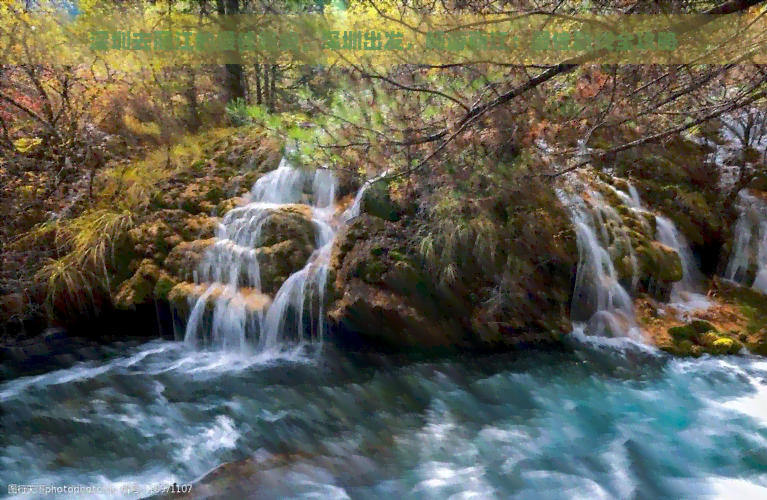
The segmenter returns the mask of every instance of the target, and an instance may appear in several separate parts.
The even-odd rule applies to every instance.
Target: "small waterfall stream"
[[[753,195],[746,189],[739,193],[738,202],[739,217],[734,230],[734,235],[729,262],[724,274],[725,278],[735,281],[746,286],[750,285],[759,292],[767,293],[767,203],[762,199]]]
[[[683,272],[682,280],[673,284],[671,294],[671,305],[681,313],[708,307],[711,303],[706,296],[702,294],[700,283],[702,277],[693,257],[692,251],[683,235],[679,232],[671,220],[662,216],[656,216],[656,239],[661,243],[675,250],[680,256]]]
[[[252,188],[248,204],[229,211],[220,224],[215,243],[204,258],[196,281],[207,285],[207,289],[197,300],[190,315],[184,342],[192,348],[204,347],[248,353],[283,350],[289,337],[298,349],[309,346],[321,347],[325,334],[325,292],[329,263],[333,242],[340,228],[358,215],[364,192],[376,178],[365,183],[348,209],[338,217],[336,203],[337,180],[331,170],[317,169],[313,175],[294,167],[284,157],[277,169],[261,177]],[[310,205],[315,232],[315,249],[303,268],[289,276],[270,301],[263,293],[259,257],[263,225],[275,211],[294,204]],[[209,303],[215,301],[211,317]]]
[[[642,340],[642,333],[636,323],[631,296],[627,290],[621,285],[611,256],[610,247],[616,248],[627,244],[626,250],[634,270],[634,283],[636,283],[637,268],[636,259],[627,234],[618,214],[603,198],[598,192],[585,187],[582,195],[575,195],[557,191],[560,199],[569,211],[576,230],[579,259],[576,281],[571,308],[571,316],[578,329],[590,335],[613,337],[625,337],[635,340]]]

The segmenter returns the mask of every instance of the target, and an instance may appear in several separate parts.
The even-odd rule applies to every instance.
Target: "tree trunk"
[[[271,68],[271,78],[270,82],[271,86],[270,93],[270,103],[269,108],[270,112],[275,112],[276,92],[276,87],[277,65],[272,63]]]
[[[185,91],[187,102],[188,100],[189,112],[189,128],[192,132],[196,132],[200,128],[201,124],[199,110],[199,104],[197,96],[196,81],[196,71],[192,68],[187,69],[187,87]]]
[[[270,100],[269,93],[270,89],[270,85],[269,80],[270,80],[269,65],[267,64],[263,64],[259,66],[261,66],[264,71],[263,77],[264,75],[263,86],[263,92],[264,96],[263,103],[267,108]]]
[[[256,95],[257,99],[256,104],[261,105],[262,103],[262,93],[261,76],[260,72],[261,72],[261,64],[255,64],[255,75]]]
[[[225,64],[225,83],[224,85],[228,101],[245,98],[245,88],[243,84],[243,73],[242,64],[236,63]],[[219,15],[236,16],[240,14],[240,5],[239,0],[226,0],[226,4],[223,0],[217,0],[217,9]],[[238,33],[238,28],[235,17],[231,17],[227,24],[226,29]],[[237,41],[235,41],[235,50],[227,54],[235,61],[239,59],[239,55]]]

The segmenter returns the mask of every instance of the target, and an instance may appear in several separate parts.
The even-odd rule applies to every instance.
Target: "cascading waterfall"
[[[728,279],[735,281],[747,286],[751,284],[755,289],[767,294],[767,203],[760,198],[751,194],[746,189],[739,193],[738,202],[739,218],[735,227],[731,255],[724,276]],[[749,284],[753,271],[754,267],[756,271],[753,282]]]
[[[628,183],[629,194],[609,184],[602,184],[620,197],[624,204],[632,210],[640,212],[647,212],[642,205],[638,192],[632,184]]]
[[[311,178],[307,172],[293,167],[284,157],[277,169],[261,177],[252,188],[249,204],[229,211],[219,226],[215,242],[201,264],[197,281],[209,285],[192,308],[184,341],[191,347],[200,347],[201,342],[215,348],[248,352],[255,346],[259,352],[281,350],[289,332],[300,348],[311,344],[321,348],[325,332],[325,291],[332,244],[339,229],[359,214],[362,197],[373,180],[364,184],[352,204],[340,217],[336,217],[336,201],[337,181],[331,170],[317,169]],[[254,296],[261,297],[261,277],[258,248],[264,223],[275,211],[288,204],[310,204],[316,237],[316,248],[302,269],[288,277],[276,293],[272,302],[253,300]],[[206,321],[212,298],[216,298],[211,320]]]
[[[662,216],[656,216],[656,240],[673,249],[679,254],[682,263],[683,275],[682,280],[673,284],[671,292],[671,303],[675,309],[684,312],[709,307],[710,301],[701,293],[700,284],[701,274],[696,264],[691,250],[686,240],[670,219]]]
[[[642,340],[642,333],[636,324],[632,300],[628,292],[620,283],[609,249],[611,244],[626,244],[630,247],[630,241],[616,211],[596,192],[586,188],[583,196],[573,195],[558,190],[559,198],[568,209],[576,229],[579,260],[574,294],[571,306],[571,316],[578,330],[598,336],[627,337],[636,340]],[[636,259],[632,263],[636,277]],[[633,250],[627,253],[633,256]]]

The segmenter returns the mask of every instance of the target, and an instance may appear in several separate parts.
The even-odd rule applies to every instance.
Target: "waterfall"
[[[670,219],[662,216],[656,216],[656,240],[661,243],[675,250],[681,258],[683,276],[682,280],[673,284],[671,294],[671,303],[674,308],[682,312],[705,308],[710,305],[710,301],[701,292],[700,286],[701,274],[694,260],[689,244]]]
[[[616,194],[626,206],[632,210],[639,212],[646,212],[642,205],[638,192],[632,184],[628,183],[629,194],[609,184],[602,184]]]
[[[744,190],[739,193],[737,208],[740,214],[735,227],[730,259],[724,275],[728,279],[733,280],[747,286],[751,284],[753,288],[767,294],[767,203],[759,197],[752,195],[748,190]],[[753,269],[757,270],[752,283],[750,283]]]
[[[630,240],[618,214],[598,193],[585,187],[583,196],[568,194],[561,190],[557,192],[560,199],[569,211],[576,230],[579,259],[575,286],[571,309],[571,316],[577,328],[591,335],[601,336],[624,337],[641,340],[642,334],[636,323],[631,296],[620,283],[609,249],[611,244],[626,244],[631,247]],[[637,267],[633,252],[629,249],[636,282]]]
[[[357,194],[355,201],[340,217],[336,217],[337,179],[329,169],[317,169],[313,175],[292,166],[284,157],[277,169],[261,177],[252,188],[248,204],[229,211],[221,222],[214,242],[201,263],[196,281],[207,287],[197,300],[191,311],[184,342],[192,348],[206,347],[243,352],[257,351],[262,352],[283,350],[289,339],[298,348],[310,346],[321,347],[325,334],[325,290],[332,246],[338,231],[359,213],[362,196],[373,180],[366,182]],[[310,205],[315,232],[315,249],[303,268],[289,276],[276,292],[272,301],[265,299],[262,290],[260,252],[259,248],[264,224],[275,211],[294,204]],[[212,299],[215,303],[211,315],[209,303]]]

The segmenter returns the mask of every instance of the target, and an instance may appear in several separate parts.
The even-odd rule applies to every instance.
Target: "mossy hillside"
[[[744,348],[755,354],[767,355],[767,296],[754,290],[714,278],[709,296],[713,303],[706,309],[693,312],[691,319],[684,321],[678,320],[678,313],[669,307],[663,315],[658,313],[658,306],[645,299],[639,299],[636,307],[638,318],[643,329],[659,348],[673,355],[688,356],[740,354]]]
[[[570,330],[567,310],[571,275],[577,263],[575,236],[566,213],[551,189],[543,185],[539,191],[496,193],[484,199],[481,205],[469,201],[475,196],[444,187],[437,191],[421,190],[418,200],[403,194],[407,187],[389,187],[384,199],[397,200],[398,217],[390,217],[394,210],[363,215],[340,234],[334,246],[329,274],[330,310],[333,321],[382,342],[403,347],[440,343],[443,347],[509,345],[522,341],[553,340]],[[372,330],[384,322],[382,318],[405,329],[401,332],[377,333]]]
[[[608,249],[620,281],[626,284],[631,283],[637,277],[641,290],[648,291],[652,283],[654,292],[662,298],[669,293],[671,284],[683,279],[683,268],[680,256],[675,250],[655,241],[656,219],[652,213],[635,210],[627,206],[622,198],[609,186],[621,191],[628,197],[629,184],[625,179],[602,174],[597,176],[591,184],[610,206],[615,213],[604,213],[603,217],[609,236]]]
[[[736,307],[744,319],[740,332],[740,336],[745,342],[747,348],[756,354],[767,355],[767,295],[750,288],[739,286],[730,282],[715,278],[712,283],[711,295],[721,302]]]
[[[126,165],[116,165],[102,171],[93,183],[94,198],[88,202],[92,207],[78,216],[37,226],[19,241],[42,241],[51,234],[61,257],[45,264],[35,278],[46,291],[50,312],[57,320],[66,323],[68,317],[76,318],[84,315],[82,303],[102,303],[110,301],[119,308],[131,309],[138,305],[167,297],[171,289],[182,281],[191,279],[190,270],[196,266],[207,244],[195,243],[213,238],[218,223],[214,216],[219,207],[231,210],[238,202],[232,198],[247,192],[258,177],[274,168],[280,157],[279,145],[259,130],[252,128],[210,130],[196,136],[186,136],[168,150],[155,151],[145,158]]]
[[[725,229],[721,215],[717,209],[719,170],[708,161],[711,149],[680,137],[674,137],[664,143],[648,144],[618,154],[613,158],[597,161],[598,168],[612,176],[617,176],[629,179],[647,205],[671,219],[684,236],[694,245],[706,245],[721,238],[721,232]],[[594,143],[597,148],[606,149],[617,145],[617,140],[628,142],[634,139],[630,134],[619,138],[607,134],[605,130],[596,135]]]

